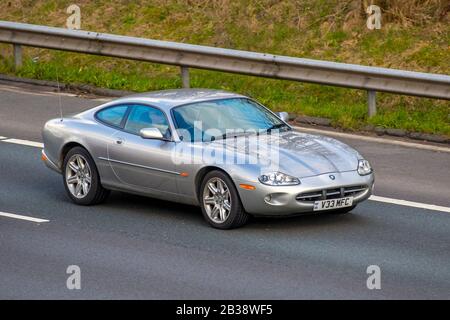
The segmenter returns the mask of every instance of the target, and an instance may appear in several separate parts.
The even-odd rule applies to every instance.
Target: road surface
[[[91,207],[75,206],[65,194],[61,177],[44,166],[40,160],[40,148],[14,143],[0,142],[0,299],[84,299],[89,298],[112,299],[348,299],[450,299],[450,153],[349,138],[342,140],[358,149],[373,165],[376,171],[375,196],[412,201],[419,206],[404,205],[370,200],[360,205],[350,214],[342,216],[319,214],[283,219],[254,219],[245,227],[228,232],[207,227],[198,208],[116,192],[104,204]],[[59,115],[59,97],[62,102],[64,114],[74,113],[107,101],[96,97],[79,97],[68,94],[59,96],[47,88],[0,82],[0,136],[41,142],[40,131],[44,122]],[[67,267],[75,264],[81,268],[81,290],[67,290]],[[381,269],[381,290],[368,290],[366,268],[375,264]],[[47,220],[41,223],[14,218],[13,214]],[[427,204],[440,206],[440,210],[425,209]]]

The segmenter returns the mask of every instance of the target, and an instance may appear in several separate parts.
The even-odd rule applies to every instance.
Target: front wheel
[[[221,229],[230,229],[239,227],[245,224],[249,220],[249,215],[245,212],[236,189],[233,182],[225,173],[216,170],[208,173],[203,180],[201,186],[201,206],[203,215],[206,221],[213,227]]]
[[[109,190],[106,190],[101,184],[97,168],[90,154],[83,147],[73,147],[67,154],[64,159],[63,168],[63,178],[66,191],[71,200],[77,204],[82,205],[91,205],[99,203],[105,200],[109,194]]]

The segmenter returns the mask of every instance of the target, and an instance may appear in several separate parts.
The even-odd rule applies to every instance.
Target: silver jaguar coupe
[[[287,123],[287,113],[275,114],[249,97],[224,91],[200,89],[179,89],[133,95],[112,101],[73,116],[48,121],[43,130],[44,147],[41,157],[48,167],[62,174],[64,186],[71,200],[80,205],[92,205],[104,201],[112,189],[171,201],[200,206],[207,222],[215,228],[230,229],[244,225],[251,216],[279,216],[326,211],[332,213],[347,213],[371,195],[374,181],[373,171],[368,161],[352,148],[334,139],[297,132]]]

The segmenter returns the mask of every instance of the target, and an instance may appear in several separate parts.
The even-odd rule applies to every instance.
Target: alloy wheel
[[[205,210],[209,218],[216,223],[224,223],[228,218],[230,214],[231,210],[231,196],[230,191],[228,187],[224,181],[220,178],[214,177],[207,181],[204,188],[203,195],[203,202]]]
[[[89,193],[91,186],[92,180],[92,176],[90,167],[86,159],[82,155],[78,154],[75,154],[68,160],[65,172],[65,177],[66,183],[71,194],[75,197],[79,199],[83,198]]]

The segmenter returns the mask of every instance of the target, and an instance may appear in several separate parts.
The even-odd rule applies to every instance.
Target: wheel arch
[[[237,195],[241,202],[243,206],[245,209],[245,205],[246,204],[242,203],[242,200],[239,187],[235,180],[229,173],[219,166],[210,165],[202,168],[198,171],[195,177],[195,195],[197,200],[200,205],[202,201],[201,196],[202,193],[200,189],[201,189],[201,184],[204,178],[209,172],[214,171],[219,171],[225,174],[232,182],[237,192]]]
[[[59,161],[61,170],[64,162],[64,159],[69,151],[74,148],[76,147],[80,147],[86,150],[89,154],[94,160],[94,164],[95,163],[95,159],[92,156],[92,154],[86,146],[79,142],[75,141],[72,141],[68,142],[63,145],[59,154]]]
[[[195,192],[196,198],[199,203],[201,203],[201,199],[200,194],[201,196],[201,190],[200,190],[202,182],[204,178],[209,172],[214,171],[220,171],[229,177],[230,179],[233,183],[236,189],[237,189],[236,183],[229,173],[224,170],[223,168],[216,166],[205,166],[198,171],[195,177],[195,182],[194,180],[195,186]],[[238,196],[240,197],[239,193],[238,191]]]

